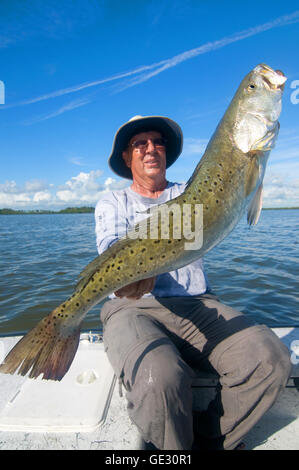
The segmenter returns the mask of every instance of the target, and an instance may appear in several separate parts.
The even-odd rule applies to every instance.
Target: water
[[[97,255],[95,241],[93,214],[71,214],[57,215],[0,215],[0,334],[15,334],[27,331],[73,292],[78,273]],[[205,257],[207,274],[212,287],[222,301],[239,310],[270,326],[284,326],[299,325],[298,280],[299,276],[298,250],[299,246],[298,236],[299,210],[263,211],[257,227],[249,229],[244,219],[228,237]],[[100,303],[89,312],[83,325],[83,329],[100,328],[99,316],[101,305]]]

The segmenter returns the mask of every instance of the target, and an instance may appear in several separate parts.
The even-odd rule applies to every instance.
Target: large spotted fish
[[[169,224],[166,237],[161,217],[156,217],[159,206],[143,226],[143,236],[134,236],[142,232],[140,223],[125,237],[116,242],[103,254],[90,263],[81,274],[81,279],[73,295],[55,309],[20,340],[7,356],[0,368],[0,372],[25,374],[30,371],[30,377],[34,378],[42,374],[44,379],[61,380],[71,365],[78,346],[81,323],[88,311],[111,293],[130,283],[184,266],[202,256],[227,236],[239,221],[246,207],[248,208],[248,222],[253,225],[257,222],[261,208],[263,178],[269,153],[273,147],[279,130],[278,118],[281,110],[281,99],[286,78],[281,71],[275,71],[265,64],[259,64],[243,80],[210,141],[202,158],[197,166],[184,191],[180,196],[164,205],[164,209],[169,209]],[[199,228],[203,230],[203,240],[195,245],[190,242],[190,233],[197,237]],[[185,224],[189,225],[189,232],[174,236],[174,232]],[[155,234],[149,225],[154,219],[158,223]],[[196,222],[200,209],[203,223],[201,228]],[[152,230],[152,236],[144,236],[144,227]]]

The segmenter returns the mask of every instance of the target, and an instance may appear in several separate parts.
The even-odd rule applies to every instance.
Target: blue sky
[[[244,75],[261,62],[282,70],[288,78],[284,93],[280,135],[275,150],[271,153],[265,179],[264,207],[299,205],[299,13],[297,1],[282,2],[265,0],[245,2],[238,1],[162,0],[0,0],[0,79],[5,88],[5,103],[0,105],[0,207],[58,209],[69,206],[94,205],[105,191],[123,187],[129,184],[112,173],[107,164],[115,131],[135,114],[169,116],[181,125],[184,135],[184,151],[177,161],[168,171],[168,179],[172,181],[186,181],[192,173],[217,125]]]

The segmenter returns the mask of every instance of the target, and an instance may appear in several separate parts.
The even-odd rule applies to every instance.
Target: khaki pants
[[[107,354],[117,376],[121,379],[126,391],[129,415],[146,442],[151,442],[160,450],[191,450],[194,439],[191,384],[194,377],[193,368],[208,368],[218,372],[220,385],[215,398],[200,418],[196,431],[210,443],[214,443],[216,448],[233,449],[271,406],[286,383],[291,367],[288,350],[270,329],[264,325],[258,325],[243,314],[219,302],[216,296],[208,294],[196,297],[143,298],[139,300],[116,299],[105,302],[101,312],[101,319],[104,329],[104,341]]]

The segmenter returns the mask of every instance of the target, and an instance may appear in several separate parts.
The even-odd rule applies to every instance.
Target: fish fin
[[[255,189],[261,180],[259,180],[260,174],[260,167],[259,163],[260,157],[260,152],[254,151],[247,153],[251,157],[250,162],[250,167],[247,180],[245,184],[245,196],[247,197],[252,194],[252,193]]]
[[[263,186],[262,182],[256,192],[248,208],[247,219],[248,224],[251,225],[256,225],[259,219],[262,207]]]
[[[12,374],[17,373],[24,376],[30,371],[29,378],[36,378],[43,373],[43,379],[57,380],[60,381],[69,369],[75,355],[78,346],[80,334],[80,325],[67,330],[61,331],[58,318],[54,314],[55,311],[42,320],[18,342],[8,354],[3,362],[0,366],[0,373]]]
[[[100,268],[104,260],[102,255],[98,256],[91,262],[85,267],[79,275],[79,279],[75,289],[76,292],[81,291],[91,278],[96,271]]]
[[[263,152],[272,150],[275,146],[276,141],[279,133],[280,126],[279,122],[277,122],[274,128],[269,130],[264,136],[253,144],[251,148],[251,151],[258,150]]]

